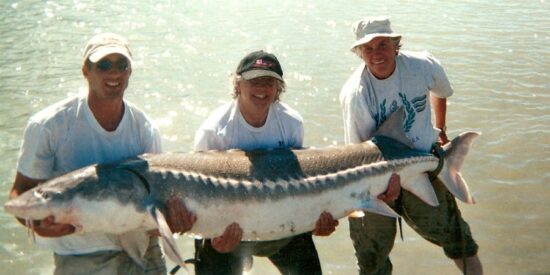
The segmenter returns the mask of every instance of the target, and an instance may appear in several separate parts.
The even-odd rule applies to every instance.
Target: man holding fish
[[[446,133],[446,98],[452,95],[453,91],[445,73],[438,60],[426,52],[419,53],[400,51],[401,36],[392,30],[389,19],[385,17],[367,17],[356,22],[353,27],[356,40],[350,49],[364,61],[354,72],[343,86],[340,97],[343,108],[345,143],[359,143],[370,139],[375,131],[390,115],[402,106],[406,111],[403,128],[416,150],[429,152],[436,141],[442,144],[449,142]],[[437,179],[432,181],[439,201],[439,207],[429,206],[407,191],[400,189],[398,184],[390,182],[390,187],[386,193],[390,197],[398,196],[397,201],[389,203],[423,238],[442,247],[446,255],[453,260],[462,271],[468,274],[482,274],[482,267],[477,255],[478,247],[473,239],[468,224],[463,220],[452,194]],[[389,255],[394,243],[396,232],[396,219],[366,212],[364,217],[358,218],[349,217],[350,234],[355,248],[360,274],[391,274],[392,266]],[[430,99],[432,102],[435,115],[435,131],[431,116]]]

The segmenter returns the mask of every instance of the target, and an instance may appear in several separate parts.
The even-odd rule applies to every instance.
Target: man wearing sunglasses
[[[88,91],[86,95],[78,95],[59,102],[43,110],[31,117],[26,129],[13,187],[10,194],[10,198],[16,197],[46,180],[94,163],[111,163],[145,153],[162,151],[159,131],[142,111],[123,99],[132,71],[132,57],[125,38],[111,33],[104,33],[93,37],[88,43],[85,50],[82,72],[88,83]],[[112,235],[96,233],[73,234],[76,228],[69,224],[57,224],[51,216],[40,221],[34,221],[33,229],[37,235],[37,245],[54,251],[55,274],[166,274],[166,268],[158,242],[158,237],[150,237],[149,246],[144,257],[145,269],[137,265],[122,249],[119,239]]]

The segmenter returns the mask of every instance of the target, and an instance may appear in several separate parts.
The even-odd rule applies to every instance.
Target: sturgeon
[[[188,234],[208,238],[220,236],[228,225],[236,221],[243,230],[243,240],[256,241],[277,240],[313,230],[317,219],[324,210],[331,213],[336,220],[356,211],[367,211],[397,218],[397,213],[376,197],[387,189],[388,181],[392,173],[400,174],[402,188],[411,192],[430,205],[437,206],[438,202],[426,172],[436,170],[441,163],[439,158],[430,153],[420,152],[410,148],[410,143],[402,130],[403,110],[397,110],[379,129],[374,139],[358,144],[322,148],[245,151],[238,150],[179,153],[146,154],[114,164],[89,166],[50,180],[5,203],[4,210],[17,217],[37,221],[53,214],[56,222],[72,224],[81,232],[99,231],[118,235],[123,248],[140,265],[149,240],[145,231],[159,229],[167,256],[177,263],[184,264],[163,214],[166,200],[174,195],[181,198],[188,209],[196,214],[197,220]],[[479,133],[465,132],[443,147],[441,171],[438,176],[453,195],[466,203],[475,203],[459,171],[474,139]]]

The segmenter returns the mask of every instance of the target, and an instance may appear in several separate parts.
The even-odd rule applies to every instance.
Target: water
[[[395,30],[403,34],[404,49],[430,51],[443,63],[456,93],[450,100],[448,111],[448,125],[451,137],[465,130],[483,131],[463,170],[478,203],[473,206],[460,204],[464,217],[468,221],[481,248],[479,254],[487,274],[550,274],[550,202],[550,94],[550,4],[547,0],[529,1],[341,1],[164,1],[137,0],[133,1],[4,1],[0,4],[0,151],[4,159],[0,172],[1,204],[11,187],[23,131],[28,118],[39,110],[84,88],[85,83],[80,72],[82,49],[91,34],[110,30],[130,39],[135,61],[127,98],[145,110],[160,126],[165,151],[187,151],[191,149],[193,133],[212,110],[230,98],[228,76],[245,53],[259,49],[274,51],[282,63],[289,89],[281,99],[297,109],[305,119],[305,145],[319,147],[342,144],[343,133],[338,95],[340,87],[359,60],[347,49],[352,42],[351,23],[366,15],[390,15]],[[32,247],[24,230],[10,215],[0,212],[0,262],[2,274],[35,274],[52,273],[51,253]],[[441,250],[422,239],[409,228],[405,227],[405,242],[397,241],[392,256],[395,274],[458,274],[452,263],[445,258]],[[325,274],[355,274],[353,249],[348,237],[347,222],[343,219],[336,233],[327,238],[315,238]],[[276,270],[265,259],[257,259],[250,274],[276,274]],[[192,254],[191,241],[185,236],[178,241],[187,258]]]

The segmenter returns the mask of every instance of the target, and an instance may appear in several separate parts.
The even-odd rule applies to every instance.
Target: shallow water
[[[163,136],[163,146],[166,151],[190,151],[194,131],[212,110],[230,98],[228,76],[244,54],[257,49],[266,49],[275,53],[282,63],[289,89],[281,99],[297,109],[305,119],[305,145],[319,147],[342,144],[343,134],[338,96],[340,87],[359,61],[348,49],[352,42],[351,23],[364,16],[385,14],[391,16],[394,29],[403,34],[404,50],[430,50],[443,64],[455,90],[448,109],[448,125],[451,137],[467,130],[483,131],[466,163],[463,172],[477,200],[476,206],[459,204],[481,248],[479,253],[487,274],[550,274],[550,236],[547,229],[550,225],[550,106],[550,3],[546,1],[331,1],[186,1],[38,1],[1,1],[0,11],[0,151],[4,158],[0,171],[0,190],[5,194],[0,201],[4,202],[11,187],[23,131],[28,118],[39,110],[86,87],[80,72],[82,50],[88,38],[96,32],[110,31],[125,35],[130,41],[135,61],[127,98],[145,110],[158,124]],[[3,274],[35,274],[52,273],[52,253],[34,248],[29,242],[25,231],[10,215],[0,212],[0,262]],[[440,249],[421,238],[409,228],[405,227],[405,241],[398,240],[392,254],[395,274],[459,274]],[[328,238],[315,238],[325,274],[355,274],[355,261],[347,230],[347,221],[342,220],[337,232]],[[276,270],[266,260],[257,258],[250,274],[276,274]],[[192,255],[191,240],[183,236],[179,242],[187,257]]]

